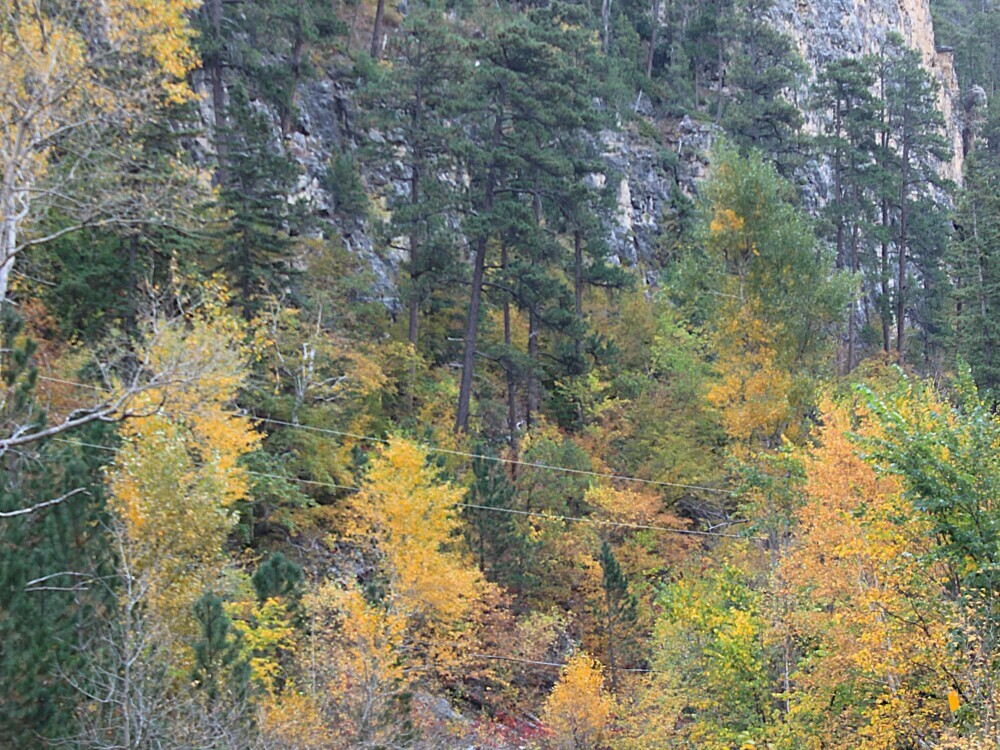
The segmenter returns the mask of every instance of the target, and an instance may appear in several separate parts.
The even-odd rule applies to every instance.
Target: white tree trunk
[[[17,238],[17,219],[14,198],[13,186],[9,186],[5,183],[0,194],[0,309],[7,300],[11,272],[13,267]]]

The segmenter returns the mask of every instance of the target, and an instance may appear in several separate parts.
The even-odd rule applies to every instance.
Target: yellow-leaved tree
[[[726,431],[737,449],[752,450],[762,443],[769,446],[775,444],[778,438],[792,423],[794,412],[790,399],[794,391],[792,375],[781,366],[775,341],[774,327],[764,322],[756,313],[752,303],[730,316],[721,327],[717,340],[719,380],[708,390],[707,400],[720,411]]]
[[[614,713],[614,700],[604,688],[602,666],[583,651],[574,655],[562,669],[559,680],[545,702],[543,718],[551,734],[552,745],[560,750],[592,750],[602,746],[609,730]]]
[[[823,737],[823,747],[889,750],[914,743],[921,737],[932,747],[950,735],[953,722],[947,696],[961,671],[953,644],[959,622],[943,588],[945,571],[936,560],[934,526],[928,515],[915,508],[904,495],[901,481],[890,472],[879,473],[863,460],[850,434],[874,437],[878,428],[863,414],[854,416],[845,408],[826,403],[817,447],[806,456],[806,502],[798,512],[800,538],[780,567],[780,575],[799,602],[792,627],[801,642],[811,645],[796,676],[789,722],[790,744],[803,747],[807,738]]]
[[[714,149],[712,174],[704,187],[703,245],[712,266],[710,309],[706,311],[719,355],[716,363],[719,379],[708,399],[722,411],[727,433],[747,448],[775,448],[781,435],[805,436],[800,424],[813,404],[809,378],[822,371],[830,346],[828,333],[839,322],[847,292],[845,279],[830,275],[807,217],[792,204],[790,186],[758,155],[741,156],[736,149],[723,144]]]
[[[407,699],[416,683],[467,676],[468,653],[475,649],[484,597],[490,589],[461,545],[457,507],[465,492],[440,478],[427,462],[427,450],[395,437],[372,462],[362,489],[348,505],[347,539],[361,547],[376,564],[364,593],[358,585],[329,582],[304,599],[312,630],[308,648],[299,649],[298,670],[305,677],[294,689],[305,692],[326,723],[334,746],[387,747],[404,741],[412,729]]]
[[[454,639],[469,629],[468,618],[475,616],[477,602],[481,599],[484,582],[480,572],[460,547],[457,534],[460,525],[456,505],[462,501],[465,490],[441,480],[427,463],[427,452],[413,443],[394,437],[372,464],[361,492],[351,502],[354,518],[348,534],[362,543],[373,543],[383,561],[383,573],[387,581],[387,608],[408,619],[422,634],[423,647],[438,665],[446,663],[454,651]]]
[[[191,622],[191,604],[219,574],[224,560],[224,542],[235,521],[232,506],[247,493],[247,476],[237,461],[257,445],[259,437],[247,419],[233,414],[232,401],[245,376],[247,353],[242,344],[242,324],[225,310],[225,296],[214,297],[210,296],[180,321],[155,321],[146,358],[153,370],[175,373],[175,379],[139,393],[133,403],[134,417],[123,423],[122,445],[109,471],[112,505],[123,525],[125,563],[133,575],[143,578],[148,588],[147,605],[152,615],[173,632],[185,633]]]
[[[403,615],[367,602],[358,590],[328,583],[304,599],[313,630],[307,672],[310,684],[318,687],[309,698],[320,707],[329,730],[328,742],[341,747],[389,747],[405,722],[405,702],[415,675],[407,666],[407,622]]]

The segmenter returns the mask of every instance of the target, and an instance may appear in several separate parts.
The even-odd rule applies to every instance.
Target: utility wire
[[[669,482],[615,474],[608,472],[598,472],[536,462],[524,461],[444,448],[428,445],[421,445],[422,448],[430,452],[521,466],[614,480],[635,482],[651,485],[694,490],[734,495],[735,491],[699,485]],[[235,413],[241,416],[247,416],[260,422],[344,437],[388,444],[389,439],[293,423],[287,421],[255,416],[251,414]]]
[[[421,444],[420,446],[429,452],[474,459],[479,459],[499,463],[621,481],[625,481],[657,486],[694,490],[720,494],[735,495],[735,491],[701,485],[670,482],[616,474],[608,472],[598,472],[549,464],[512,459]],[[381,437],[293,423],[288,421],[258,416],[242,411],[230,412],[235,416],[248,417],[259,422],[335,436],[386,444],[390,440]],[[93,385],[42,376],[38,379],[99,390]]]
[[[539,518],[552,521],[582,523],[593,526],[637,530],[647,530],[680,535],[737,539],[747,538],[741,535],[689,529],[680,529],[668,527],[596,519],[482,505],[473,503],[457,502],[455,507]],[[362,487],[254,471],[246,469],[245,473],[253,477],[295,482],[332,489],[360,492],[364,490]],[[53,438],[54,441],[116,453],[121,453],[119,448],[63,438]],[[385,493],[375,493],[386,497]]]
[[[482,659],[503,661],[542,666],[563,668],[569,665],[562,663],[534,660],[490,654],[470,654],[470,658],[478,658]],[[664,670],[660,670],[645,668],[626,668],[616,667],[613,671],[620,672],[643,673],[668,673]]]

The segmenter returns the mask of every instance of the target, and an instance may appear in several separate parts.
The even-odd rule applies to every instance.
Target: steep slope
[[[908,45],[920,52],[924,65],[939,84],[939,105],[946,122],[947,137],[953,151],[952,161],[942,167],[943,175],[958,182],[961,178],[963,162],[960,93],[951,49],[937,47],[929,0],[778,0],[771,13],[773,22],[795,39],[801,53],[814,72],[828,61],[846,56],[858,56],[877,52],[888,33],[896,32],[902,35]],[[807,118],[807,127],[815,131],[819,125],[814,118]]]
[[[691,197],[698,179],[705,175],[708,153],[719,128],[704,120],[663,115],[652,106],[648,96],[640,95],[635,103],[636,113],[646,121],[604,135],[607,170],[593,179],[617,186],[617,206],[609,239],[613,252],[624,265],[654,261],[663,221],[678,190]],[[352,77],[342,62],[324,65],[320,77],[300,83],[296,97],[300,113],[291,131],[282,135],[274,112],[275,140],[300,166],[298,193],[319,221],[317,232],[338,234],[348,250],[370,268],[376,281],[375,296],[392,306],[396,296],[396,275],[406,253],[378,246],[370,222],[336,213],[324,176],[334,155],[353,153],[370,142],[394,138],[361,125]],[[925,65],[940,84],[939,102],[954,156],[940,168],[944,177],[960,182],[963,163],[960,93],[950,50],[937,47],[929,0],[778,0],[770,12],[772,23],[792,36],[810,68],[811,78],[830,59],[876,52],[888,34],[895,31],[920,52]],[[408,187],[391,169],[359,160],[363,182],[376,207],[384,206],[385,196],[406,194]],[[822,167],[804,177],[804,205],[815,207],[825,202],[830,177]],[[205,130],[210,133],[216,121],[207,79],[196,75]],[[806,130],[815,133],[821,128],[821,116],[806,112]],[[213,137],[200,140],[199,150],[211,157]],[[797,93],[804,108],[806,92]]]

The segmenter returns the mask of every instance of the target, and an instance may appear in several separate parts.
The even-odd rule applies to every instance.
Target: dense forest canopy
[[[861,0],[841,6],[785,0],[530,0],[519,3],[423,0],[0,0],[0,747],[153,750],[651,749],[988,748],[1000,744],[1000,421],[1000,5],[990,0]]]

